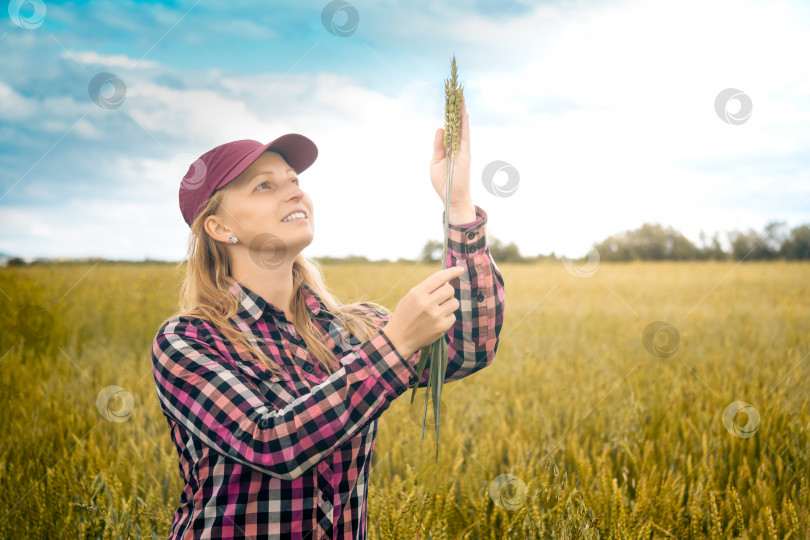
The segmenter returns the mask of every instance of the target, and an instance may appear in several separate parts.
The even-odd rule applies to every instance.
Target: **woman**
[[[179,207],[191,230],[186,278],[181,290],[180,312],[163,322],[153,342],[152,363],[159,401],[179,457],[179,470],[185,484],[171,527],[170,538],[365,538],[367,493],[372,451],[381,413],[417,382],[416,369],[421,348],[446,335],[449,355],[445,382],[459,380],[493,363],[506,304],[503,279],[486,246],[486,213],[469,198],[470,157],[468,117],[463,107],[462,136],[455,162],[451,201],[448,268],[435,273],[409,291],[392,312],[373,302],[342,305],[324,283],[318,263],[300,253],[313,240],[315,211],[311,200],[301,188],[298,176],[318,157],[314,142],[298,134],[287,134],[266,145],[248,139],[220,145],[197,159],[181,182]],[[432,184],[444,203],[446,158],[441,127],[436,133],[430,171]],[[419,382],[424,387],[429,374],[426,369]]]

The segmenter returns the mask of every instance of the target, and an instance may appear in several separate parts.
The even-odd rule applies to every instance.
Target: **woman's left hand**
[[[461,131],[459,143],[454,159],[450,201],[450,208],[468,208],[473,206],[470,193],[470,143],[468,115],[466,111],[466,99],[462,97],[462,108]],[[433,156],[430,165],[430,175],[432,184],[445,206],[445,198],[447,167],[449,162],[444,144],[444,128],[438,128],[434,138]]]

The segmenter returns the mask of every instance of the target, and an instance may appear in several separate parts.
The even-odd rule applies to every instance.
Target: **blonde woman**
[[[486,213],[469,198],[469,125],[464,108],[461,141],[453,172],[448,267],[429,276],[401,299],[393,313],[375,302],[343,304],[326,287],[318,263],[302,254],[315,235],[315,209],[299,176],[317,159],[317,148],[311,140],[299,134],[286,134],[265,145],[248,139],[216,146],[193,163],[180,185],[180,209],[190,231],[187,271],[181,292],[180,311],[163,322],[153,341],[152,362],[159,402],[179,456],[179,472],[185,483],[171,527],[170,538],[366,538],[366,507],[371,458],[380,416],[394,400],[415,384],[420,349],[444,335],[450,349],[445,382],[459,380],[493,363],[506,304],[503,280],[486,244]],[[441,127],[436,133],[430,179],[444,204],[446,158]],[[420,386],[427,384],[428,370],[420,379]]]

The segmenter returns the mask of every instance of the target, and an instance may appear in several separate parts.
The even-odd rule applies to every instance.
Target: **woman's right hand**
[[[447,282],[463,274],[465,268],[454,266],[436,272],[411,289],[398,304],[387,324],[383,327],[384,333],[401,356],[407,359],[417,351],[431,344],[448,331],[456,321],[454,313],[461,305],[455,297],[455,288]]]

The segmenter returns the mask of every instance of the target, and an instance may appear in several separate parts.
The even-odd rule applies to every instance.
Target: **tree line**
[[[710,240],[702,231],[700,237],[701,246],[696,245],[671,227],[664,227],[657,223],[646,223],[637,229],[614,234],[593,245],[598,252],[600,261],[667,260],[729,260],[742,261],[765,260],[810,260],[810,224],[800,225],[786,232],[784,222],[771,221],[760,231],[749,229],[745,232],[736,230],[725,233],[732,250],[726,252],[720,242],[720,233],[715,233]],[[505,245],[500,239],[490,235],[487,239],[490,252],[497,263],[526,263],[561,260],[554,252],[548,255],[523,256],[514,242]],[[26,266],[30,264],[71,264],[103,261],[107,263],[129,263],[133,262],[175,264],[147,259],[140,261],[112,261],[97,257],[59,261],[41,259],[28,262],[16,256],[7,260],[7,266]],[[418,260],[401,258],[393,262],[404,263],[427,262],[440,262],[443,246],[443,241],[429,240],[424,246]],[[387,259],[371,260],[364,256],[351,255],[343,257],[317,257],[318,261],[326,265],[335,264],[386,264],[392,262]]]
[[[728,252],[721,246],[720,233],[715,233],[710,240],[701,230],[700,239],[701,245],[696,245],[675,229],[656,223],[646,223],[637,229],[614,234],[593,245],[602,261],[622,261],[645,260],[655,261],[674,260],[746,260],[810,260],[810,224],[800,225],[786,232],[785,222],[771,221],[760,232],[750,228],[745,232],[737,230],[725,232],[731,248]],[[522,256],[516,244],[512,242],[506,245],[497,238],[487,237],[488,245],[494,259],[498,262],[527,263],[560,259],[553,252],[549,255]],[[444,242],[431,240],[424,245],[421,254],[423,260],[440,261]]]

